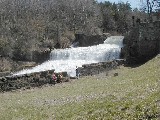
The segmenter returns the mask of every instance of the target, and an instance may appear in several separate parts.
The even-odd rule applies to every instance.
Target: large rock
[[[39,63],[41,63],[49,59],[50,55],[51,49],[47,48],[43,48],[42,50],[42,48],[39,50],[32,51],[32,55],[31,60],[32,61]]]
[[[107,38],[108,37],[111,35],[109,33],[105,33],[102,35],[91,35],[77,34],[75,36],[76,39],[75,39],[74,43],[78,43],[78,46],[81,47],[85,47],[94,45],[103,44],[104,42]]]

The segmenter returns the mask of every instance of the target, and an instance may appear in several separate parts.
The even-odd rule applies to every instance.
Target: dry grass
[[[109,76],[105,76],[105,73],[97,76],[91,76],[82,78],[78,80],[74,80],[68,83],[58,84],[54,86],[46,86],[41,88],[37,88],[29,90],[3,93],[0,93],[0,120],[16,120],[20,119],[26,120],[55,119],[59,120],[62,119],[69,120],[74,119],[78,120],[83,119],[158,119],[160,111],[160,62],[160,55],[152,60],[145,64],[137,68],[130,68],[122,67],[109,73]],[[118,76],[114,77],[113,73],[118,73]]]

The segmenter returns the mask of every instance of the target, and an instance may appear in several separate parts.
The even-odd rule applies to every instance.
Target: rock
[[[83,66],[78,68],[81,76],[85,76],[92,75],[90,76],[94,75],[99,74],[103,72],[107,72],[106,73],[110,70],[115,69],[120,65],[123,63],[120,63],[124,60],[116,60],[118,61],[115,60],[113,61],[107,62],[103,62],[91,64],[83,65]]]
[[[101,44],[105,41],[103,40],[106,40],[107,36],[109,36],[107,33],[103,35],[89,35],[91,36],[82,34],[77,34],[75,35],[75,39],[74,43],[77,43],[78,41],[79,47],[85,47],[95,45]]]
[[[114,73],[114,77],[118,76],[118,73]]]
[[[126,63],[126,60],[124,59],[117,59],[115,60],[117,63],[119,65],[117,66],[122,65]]]
[[[41,48],[40,50],[36,50],[32,51],[32,56],[31,61],[33,61],[37,63],[41,63],[49,59],[51,50],[48,48]]]
[[[112,35],[109,33],[103,33],[103,37],[106,39]]]

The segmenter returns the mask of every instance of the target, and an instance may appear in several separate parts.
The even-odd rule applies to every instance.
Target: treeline
[[[103,32],[108,32],[115,31],[119,33],[125,33],[131,28],[132,24],[132,15],[139,17],[144,18],[145,13],[141,12],[136,9],[133,11],[131,8],[129,3],[119,3],[117,4],[108,2],[102,3],[98,3],[94,0],[0,0],[0,56],[8,56],[16,60],[30,60],[32,55],[32,51],[47,47],[51,48],[60,42],[71,42],[75,39],[74,34],[79,33],[90,35],[100,34]]]

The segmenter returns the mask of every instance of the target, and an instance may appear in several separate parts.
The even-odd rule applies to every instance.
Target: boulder
[[[107,38],[108,37],[110,36],[109,33],[105,33],[102,35],[92,35],[78,34],[75,35],[75,41],[72,43],[78,43],[78,46],[81,47],[85,47],[94,45],[103,44],[104,42]]]
[[[32,51],[32,56],[31,61],[38,63],[41,63],[49,59],[50,55],[51,49],[47,48],[41,48],[40,50],[36,50]]]

